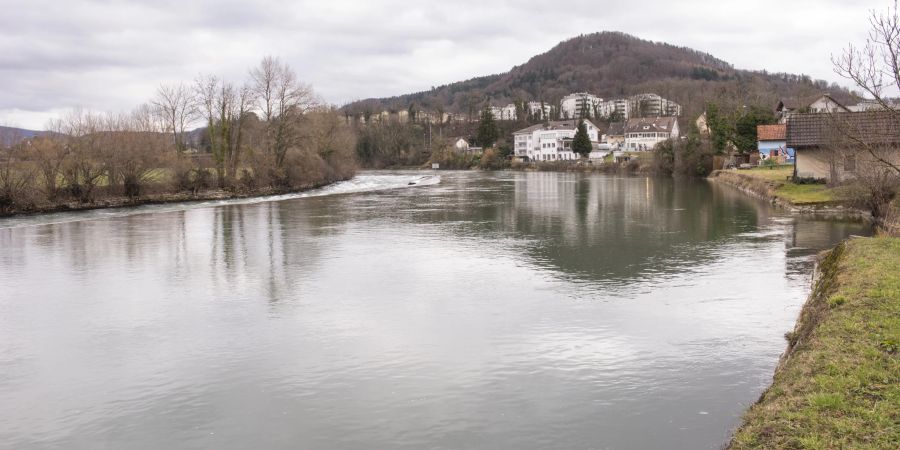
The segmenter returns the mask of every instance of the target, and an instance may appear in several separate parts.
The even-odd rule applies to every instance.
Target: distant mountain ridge
[[[13,145],[25,139],[28,139],[49,133],[46,131],[42,131],[25,129],[13,127],[0,126],[0,146],[6,146]]]
[[[648,41],[620,32],[600,32],[569,39],[505,73],[485,76],[437,87],[431,90],[387,98],[366,99],[346,105],[344,110],[356,114],[403,110],[409,108],[432,110],[442,109],[446,112],[474,113],[486,103],[497,105],[529,100],[555,102],[567,94],[584,91],[609,99],[649,92],[653,92],[685,105],[685,115],[698,115],[707,101],[725,99],[736,102],[745,102],[772,107],[780,98],[797,98],[825,92],[850,101],[851,93],[839,87],[801,75],[781,74],[736,69],[730,64],[707,53],[663,43]]]

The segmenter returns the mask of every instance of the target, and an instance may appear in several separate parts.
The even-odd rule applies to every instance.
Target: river
[[[312,192],[271,198],[0,218],[0,449],[297,448],[336,449],[717,449],[726,442],[743,412],[767,386],[809,287],[814,255],[852,234],[870,234],[867,225],[792,216],[729,188],[698,181],[556,173],[364,172],[353,180]]]

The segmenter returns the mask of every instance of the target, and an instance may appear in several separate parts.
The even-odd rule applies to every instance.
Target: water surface
[[[363,173],[356,180],[315,192],[276,198],[0,219],[0,448],[318,448],[715,449],[724,444],[742,413],[765,388],[808,290],[813,255],[851,234],[869,233],[863,225],[790,216],[730,189],[699,182],[573,174],[441,172],[438,180],[431,172]]]

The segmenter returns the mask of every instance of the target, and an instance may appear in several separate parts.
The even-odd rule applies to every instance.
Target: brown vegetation
[[[314,105],[310,88],[299,83],[291,70],[273,58],[266,58],[253,74],[253,83],[237,86],[213,76],[200,76],[191,92],[182,85],[161,88],[152,104],[139,107],[130,114],[97,114],[76,110],[51,124],[51,132],[0,149],[0,214],[87,207],[93,205],[138,203],[170,199],[185,200],[184,195],[225,197],[299,190],[353,177],[356,168],[355,135],[334,108]],[[191,149],[186,139],[185,125],[201,116],[207,124],[202,149]],[[202,192],[213,188],[218,189],[214,195]]]

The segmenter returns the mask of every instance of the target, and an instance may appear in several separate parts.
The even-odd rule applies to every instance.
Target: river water
[[[728,188],[697,181],[553,173],[371,172],[319,191],[273,198],[35,216],[0,220],[0,448],[154,449],[158,448],[463,449],[720,449],[744,411],[766,387],[808,290],[814,255],[851,234],[869,234],[864,225],[791,216]]]

